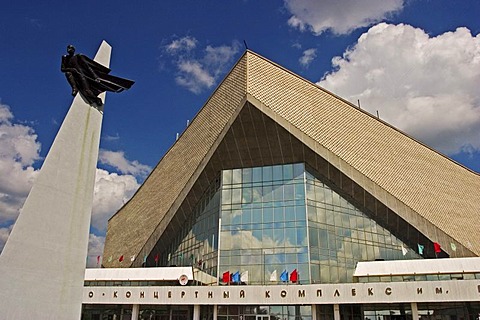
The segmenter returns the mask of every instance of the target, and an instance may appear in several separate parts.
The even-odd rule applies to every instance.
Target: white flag
[[[241,275],[240,277],[240,281],[246,283],[248,283],[249,279],[248,278],[248,271],[244,271]]]
[[[270,281],[277,281],[277,271],[275,270],[271,273],[270,277]]]
[[[130,259],[132,263],[135,259],[135,255],[131,256],[131,259]]]
[[[403,243],[401,246],[403,255],[405,256],[408,252],[408,248],[407,250],[403,245]]]

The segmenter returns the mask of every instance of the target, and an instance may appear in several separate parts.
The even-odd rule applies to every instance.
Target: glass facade
[[[355,266],[358,261],[391,260],[421,258],[403,242],[351,204],[317,178],[311,169],[307,168],[304,163],[226,170],[222,171],[220,229],[219,274],[232,273],[248,274],[248,284],[271,284],[291,281],[292,272],[297,272],[299,283],[335,283],[352,282]],[[290,274],[290,278],[280,277],[285,271]]]

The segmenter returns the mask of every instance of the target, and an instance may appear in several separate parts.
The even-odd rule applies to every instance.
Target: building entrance
[[[256,320],[269,320],[270,318],[270,316],[268,315],[256,315]]]

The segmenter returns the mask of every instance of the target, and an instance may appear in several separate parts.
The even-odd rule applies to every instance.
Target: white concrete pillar
[[[412,320],[418,320],[419,318],[419,316],[417,304],[416,302],[412,302],[411,304]]]
[[[77,94],[59,130],[21,211],[0,257],[0,314],[2,319],[80,319],[83,299],[83,289],[95,179],[103,112],[84,101],[80,94]],[[94,60],[108,67],[110,59],[111,47],[103,41]],[[104,99],[104,93],[99,96]]]
[[[200,320],[200,305],[194,305],[193,312],[193,320]]]
[[[213,320],[217,320],[218,316],[218,307],[217,305],[213,305]]]
[[[339,306],[338,304],[334,304],[333,307],[334,311],[333,309],[334,313],[334,320],[340,320],[340,313]]]
[[[139,314],[139,306],[138,304],[134,304],[132,307],[132,315],[131,320],[138,320]]]
[[[311,308],[312,320],[317,320],[317,318],[316,305],[314,304],[310,306],[312,307]]]

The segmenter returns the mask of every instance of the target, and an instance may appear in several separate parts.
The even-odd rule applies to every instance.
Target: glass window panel
[[[297,228],[297,245],[307,246],[307,233],[305,228],[303,227],[301,228]]]
[[[275,207],[274,210],[274,221],[277,222],[283,222],[285,221],[284,214],[284,208],[282,207]]]
[[[287,200],[293,200],[294,198],[294,185],[292,184],[288,184],[284,185],[284,199]]]
[[[243,188],[242,199],[242,203],[251,203],[252,201],[252,188]]]
[[[244,209],[242,212],[242,224],[250,224],[252,221],[252,214],[250,209]]]
[[[295,199],[305,199],[305,188],[303,184],[297,184],[299,183],[295,184]]]
[[[257,224],[257,225],[261,223],[262,223],[262,209],[257,209],[257,208],[252,210],[252,223]]]
[[[312,206],[308,206],[307,208],[308,218],[310,221],[314,221],[318,220],[316,218],[317,213],[316,215],[316,208]]]
[[[318,247],[319,245],[318,238],[318,234],[317,230],[313,228],[309,228],[309,245],[312,247]]]
[[[273,222],[273,208],[265,208],[263,212],[263,221],[264,223],[268,223]]]
[[[282,201],[283,199],[283,187],[281,186],[274,186],[273,189],[273,200],[276,201]]]
[[[278,165],[277,166],[273,166],[273,180],[283,180],[283,171],[282,166]]]
[[[250,168],[244,168],[242,171],[242,183],[251,183],[252,181],[252,174],[253,170]]]
[[[260,187],[253,187],[252,190],[252,201],[255,202],[261,202],[262,198],[262,188]]]
[[[297,163],[293,165],[293,174],[294,178],[298,178],[303,176],[304,170],[304,164],[302,163]]]
[[[274,241],[275,241],[277,245],[279,245],[283,246],[285,241],[284,229],[283,228],[281,229],[274,229]]]
[[[242,177],[242,169],[235,169],[233,170],[232,171],[232,183],[235,184],[239,184],[243,181],[241,181]]]
[[[227,185],[231,184],[232,180],[232,171],[230,170],[224,170],[222,173],[222,183],[223,185]]]
[[[223,189],[222,192],[222,203],[225,204],[231,204],[231,189]]]
[[[262,190],[263,196],[263,200],[264,202],[268,201],[272,201],[273,200],[272,191],[273,191],[272,188],[274,187],[267,185],[265,186],[263,186],[263,192]]]
[[[252,181],[255,182],[260,182],[262,179],[262,168],[260,167],[256,167],[252,169],[253,176]]]
[[[285,221],[294,221],[296,216],[295,215],[295,211],[294,207],[290,206],[289,207],[285,207]]]
[[[296,229],[294,228],[286,228],[285,231],[285,241],[286,241],[285,245],[288,246],[296,246],[297,244],[297,240]]]
[[[232,204],[234,204],[241,203],[242,195],[242,189],[238,188],[234,189],[232,189]]]
[[[304,221],[306,220],[306,216],[305,207],[299,206],[297,206],[295,207],[296,221]]]
[[[267,166],[262,168],[263,180],[264,181],[272,181],[272,168],[271,166]]]
[[[293,166],[292,164],[288,164],[283,166],[283,179],[286,180],[292,180],[293,178]]]

